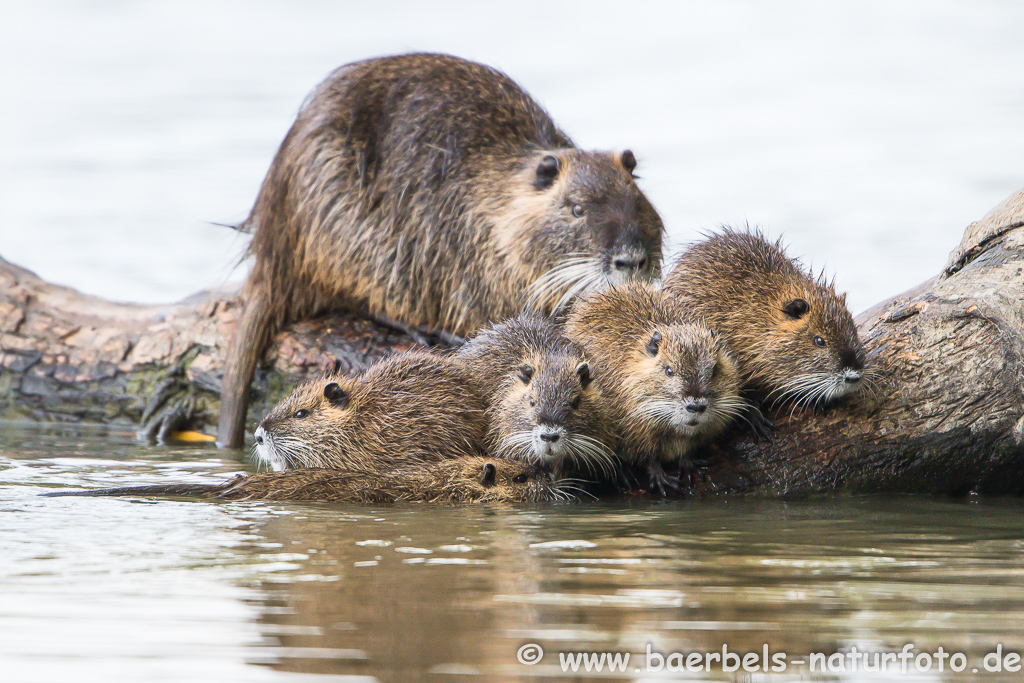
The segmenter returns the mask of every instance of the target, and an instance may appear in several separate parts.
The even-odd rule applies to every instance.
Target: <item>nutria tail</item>
[[[254,295],[245,302],[243,315],[231,343],[224,374],[216,445],[221,448],[241,448],[244,441],[245,422],[248,406],[250,386],[255,368],[261,354],[268,344],[276,326],[269,304],[258,295]]]
[[[243,479],[241,474],[225,482],[218,484],[166,484],[131,486],[110,488],[47,492],[39,495],[46,497],[81,496],[172,496],[195,497],[212,497],[230,488]]]

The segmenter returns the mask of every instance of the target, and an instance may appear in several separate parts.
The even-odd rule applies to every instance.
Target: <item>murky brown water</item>
[[[600,676],[564,673],[558,653],[633,653],[626,671],[599,675],[624,680],[786,680],[811,678],[809,654],[872,650],[895,652],[912,642],[915,654],[959,651],[968,663],[962,674],[935,670],[921,672],[889,662],[889,672],[846,671],[825,673],[824,678],[856,680],[951,679],[1019,680],[1021,674],[985,672],[982,658],[1001,644],[1004,654],[1024,651],[1024,537],[1020,502],[864,497],[796,503],[733,499],[656,503],[626,500],[513,508],[408,506],[384,507],[174,500],[38,497],[53,488],[219,480],[247,466],[210,448],[139,447],[123,434],[40,431],[3,424],[0,428],[0,663],[4,681],[190,680],[229,681],[346,680],[517,680]],[[647,671],[649,644],[653,668],[661,655],[719,652],[786,654],[785,672],[714,672],[668,673],[667,668],[687,661],[669,658],[660,672]],[[538,664],[518,663],[517,652],[532,643],[545,651]]]

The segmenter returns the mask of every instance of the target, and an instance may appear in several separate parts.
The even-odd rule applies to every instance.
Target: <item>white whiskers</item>
[[[607,279],[600,259],[582,254],[572,254],[532,283],[526,306],[526,310],[552,314],[559,312],[577,295],[606,283]],[[557,302],[547,311],[547,304],[557,297]]]

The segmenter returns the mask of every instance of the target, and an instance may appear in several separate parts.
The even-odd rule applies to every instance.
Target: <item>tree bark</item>
[[[870,309],[856,319],[873,369],[872,388],[819,413],[781,406],[769,414],[779,429],[768,442],[740,430],[705,454],[710,464],[696,490],[703,493],[744,492],[791,496],[833,492],[1024,493],[1024,189],[969,227],[943,272],[918,287]],[[45,282],[30,272],[0,259],[0,419],[130,425],[148,439],[166,439],[179,429],[211,430],[216,421],[224,359],[239,313],[236,291],[202,292],[178,304],[163,306],[117,304]],[[343,312],[302,322],[277,335],[255,376],[249,413],[251,425],[298,382],[329,368],[353,373],[390,352],[410,349],[415,343],[406,335]]]

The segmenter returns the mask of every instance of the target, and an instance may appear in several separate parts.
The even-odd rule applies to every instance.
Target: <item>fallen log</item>
[[[942,273],[914,289],[875,306],[856,319],[873,368],[872,389],[820,413],[779,406],[768,413],[779,429],[768,442],[741,430],[710,450],[704,479],[694,486],[700,493],[749,492],[787,496],[832,492],[1024,493],[1024,189],[969,227]],[[212,431],[218,411],[223,362],[239,313],[236,291],[207,291],[169,306],[112,303],[43,281],[29,271],[0,259],[0,419],[132,425],[144,438],[165,440],[183,428]],[[343,312],[301,322],[277,335],[255,375],[249,422],[253,423],[298,382],[327,369],[353,373],[389,352],[410,349],[415,342],[402,333]]]

